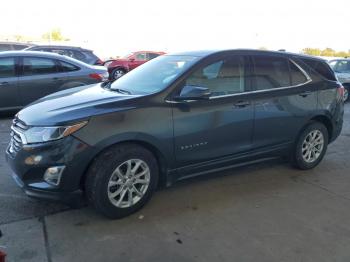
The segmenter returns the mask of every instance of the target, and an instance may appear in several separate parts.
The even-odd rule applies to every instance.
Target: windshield
[[[201,58],[197,57],[189,56],[172,56],[167,55],[165,56],[160,56],[142,65],[123,76],[111,84],[110,90],[123,90],[131,94],[148,94],[157,92],[163,90],[163,89],[197,61]]]

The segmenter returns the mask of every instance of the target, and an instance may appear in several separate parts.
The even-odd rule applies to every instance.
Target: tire
[[[157,161],[152,153],[143,147],[136,144],[127,143],[111,147],[99,155],[93,162],[88,171],[85,186],[86,195],[89,202],[100,213],[112,219],[118,219],[129,215],[139,210],[149,201],[157,186],[159,174]],[[133,169],[136,169],[134,175],[131,174]],[[130,177],[128,178],[128,170],[132,170],[129,173]],[[132,200],[130,203],[130,191]]]
[[[311,169],[315,167],[320,163],[324,156],[326,152],[328,144],[329,137],[328,131],[324,124],[319,122],[313,121],[305,127],[299,136],[294,148],[292,164],[297,168],[304,170]],[[315,134],[315,138],[313,138]]]
[[[116,68],[112,71],[111,76],[112,80],[115,80],[119,78],[125,74],[126,74],[126,70],[121,68]]]

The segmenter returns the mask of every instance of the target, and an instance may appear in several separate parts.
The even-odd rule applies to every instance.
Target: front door
[[[174,103],[173,111],[174,127],[174,137],[175,153],[178,166],[183,166],[227,157],[250,150],[252,141],[253,117],[253,107],[250,103],[249,97],[245,93],[249,87],[245,77],[247,70],[246,58],[242,56],[231,56],[208,63],[194,72],[185,80],[183,85],[191,85],[209,88],[211,95],[210,100],[192,101],[187,101],[179,103]]]
[[[12,57],[5,57],[0,59],[0,110],[8,110],[20,108],[21,106],[18,89],[18,78],[16,75],[16,59]]]

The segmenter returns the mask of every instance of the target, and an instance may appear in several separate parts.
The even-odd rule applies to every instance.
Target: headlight
[[[73,125],[67,126],[45,127],[31,127],[23,133],[24,137],[25,135],[26,143],[30,144],[31,143],[37,143],[50,141],[57,140],[70,135],[77,131],[83,127],[87,124],[87,120]]]

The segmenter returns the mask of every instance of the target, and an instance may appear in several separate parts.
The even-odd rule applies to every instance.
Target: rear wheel
[[[293,163],[297,168],[302,169],[309,169],[313,168],[319,164],[323,158],[326,152],[328,143],[328,131],[326,127],[322,123],[318,122],[312,122],[303,130],[299,137],[295,147]]]
[[[86,187],[86,193],[89,201],[95,208],[99,212],[110,218],[121,218],[129,215],[135,212],[144,206],[150,199],[156,187],[158,180],[158,169],[157,162],[152,153],[146,149],[138,145],[132,144],[124,144],[110,148],[99,156],[93,163],[87,174]]]

